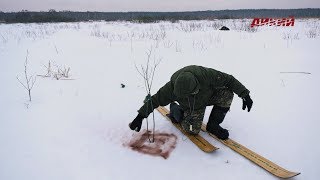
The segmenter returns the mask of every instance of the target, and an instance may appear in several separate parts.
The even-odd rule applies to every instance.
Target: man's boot
[[[170,106],[170,112],[169,116],[172,122],[175,123],[180,123],[182,121],[184,112],[183,113],[183,109],[176,103],[171,103]]]
[[[228,139],[229,135],[228,130],[225,129],[220,126],[220,125],[223,121],[226,115],[230,108],[228,106],[228,108],[216,106],[214,106],[211,112],[208,123],[207,122],[206,130],[211,133],[218,137],[220,139],[224,140]]]

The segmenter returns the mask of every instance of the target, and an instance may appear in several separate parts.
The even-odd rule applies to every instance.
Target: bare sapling
[[[146,52],[147,56],[147,61],[145,66],[141,65],[139,69],[135,63],[135,66],[138,72],[143,78],[145,85],[145,89],[147,94],[146,98],[144,102],[148,104],[146,105],[151,105],[151,109],[154,109],[151,97],[151,90],[155,73],[156,69],[160,63],[161,62],[161,58],[157,59],[154,55],[153,58],[153,64],[151,64],[152,54],[152,47]],[[153,128],[152,139],[149,138],[149,134],[148,135],[148,138],[150,143],[154,142],[155,123],[154,112],[152,113],[153,121]],[[148,129],[148,117],[147,119],[147,130],[148,134],[149,132]],[[147,109],[149,109],[148,106]]]
[[[27,54],[24,65],[24,76],[25,78],[23,82],[18,76],[16,77],[17,79],[23,87],[27,90],[29,98],[30,103],[32,100],[31,94],[31,90],[32,90],[36,81],[36,76],[30,75],[28,73],[28,52]]]
[[[58,55],[59,53],[59,52],[56,45],[54,43],[55,50]]]
[[[49,61],[48,64],[48,66],[46,66],[44,65],[47,70],[47,72],[45,76],[46,77],[51,77],[52,72],[51,65],[51,61]]]

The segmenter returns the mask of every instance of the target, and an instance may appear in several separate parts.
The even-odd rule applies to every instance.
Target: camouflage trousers
[[[197,134],[200,132],[205,112],[206,107],[203,107],[203,108],[195,110],[191,113],[190,110],[185,110],[183,113],[183,120],[181,121],[181,125],[183,129],[187,132],[191,134]],[[207,105],[208,106],[215,105],[213,106],[226,107],[230,107],[232,102],[233,98],[234,95],[232,91],[226,88],[225,88],[217,90],[217,91],[209,101]]]

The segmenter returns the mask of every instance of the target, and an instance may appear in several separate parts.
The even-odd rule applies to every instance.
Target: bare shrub
[[[69,72],[70,74],[70,67],[66,68],[65,66],[64,68],[60,68],[58,69],[58,73],[56,73],[61,75],[61,77],[68,78],[70,77]]]
[[[24,76],[25,78],[23,82],[18,76],[16,77],[20,84],[26,89],[28,93],[30,103],[32,101],[31,92],[31,91],[33,88],[36,81],[36,77],[32,76],[34,75],[29,75],[28,70],[28,52],[27,54],[24,65]]]
[[[164,41],[163,44],[165,48],[171,48],[173,44],[174,43],[169,40],[166,41]]]
[[[291,40],[292,42],[293,38],[295,40],[299,40],[300,39],[299,34],[300,33],[294,33],[294,34],[289,32],[285,32],[282,34],[282,38],[285,40]]]
[[[46,69],[46,74],[44,75],[39,75],[37,76],[46,77],[51,77],[57,80],[59,80],[63,78],[68,79],[70,78],[70,72],[71,68],[69,67],[63,66],[63,67],[58,65],[54,65],[55,68],[52,67],[52,64],[50,60],[48,63],[48,65],[44,65],[44,66]]]
[[[317,32],[316,28],[311,28],[313,29],[309,29],[306,33],[306,36],[309,38],[316,38],[317,36]]]
[[[179,29],[185,32],[189,32],[198,31],[204,31],[204,26],[203,22],[183,22],[183,21],[179,23],[180,27],[179,25]]]
[[[193,40],[193,48],[196,49],[200,50],[201,51],[207,50],[208,48],[205,42],[201,40]]]
[[[218,21],[213,21],[215,22],[212,22],[208,24],[207,23],[207,27],[212,28],[215,30],[218,30],[222,25],[223,27],[222,22]]]
[[[254,33],[258,31],[258,27],[251,27],[251,24],[249,23],[241,23],[240,28],[241,31],[246,31],[247,32]]]

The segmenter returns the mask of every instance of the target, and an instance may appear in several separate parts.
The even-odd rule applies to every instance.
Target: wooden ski
[[[209,153],[214,151],[218,149],[218,148],[214,146],[204,139],[202,136],[198,135],[192,135],[188,133],[185,132],[182,128],[180,124],[172,123],[172,124],[178,129],[194,143],[199,148],[203,151]],[[170,118],[167,116],[169,113],[169,109],[168,111],[165,107],[159,106],[157,109],[165,118],[171,122]]]
[[[286,179],[289,178],[299,175],[301,173],[293,172],[289,171],[272,162],[258,154],[249,149],[242,145],[231,139],[223,140],[218,139],[216,136],[208,132],[208,134],[214,138],[230,148],[244,157],[261,167],[269,172],[274,175],[278,177]],[[206,125],[202,123],[202,131],[206,132]]]

